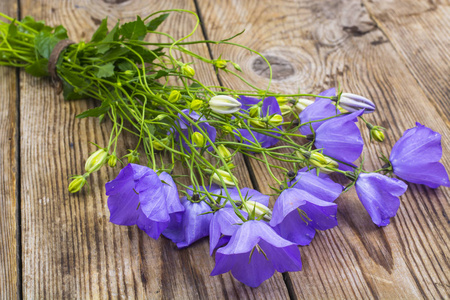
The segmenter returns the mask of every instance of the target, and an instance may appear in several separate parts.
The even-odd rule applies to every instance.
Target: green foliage
[[[166,14],[162,14],[159,16],[150,21],[147,25],[147,29],[150,31],[155,31],[159,26],[169,15],[169,13],[164,13]]]

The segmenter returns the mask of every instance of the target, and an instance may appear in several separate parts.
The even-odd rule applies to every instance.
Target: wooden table
[[[74,298],[131,298],[166,299],[267,298],[343,299],[366,298],[450,298],[449,188],[432,189],[412,184],[401,200],[401,206],[391,225],[381,229],[373,225],[353,191],[338,199],[338,227],[318,234],[310,246],[300,248],[304,267],[302,272],[276,275],[256,289],[246,287],[227,274],[209,277],[215,262],[208,255],[208,241],[203,240],[184,250],[179,250],[164,237],[155,242],[135,227],[121,227],[109,223],[104,184],[119,172],[106,168],[90,178],[90,190],[71,196],[67,191],[68,178],[83,171],[84,160],[95,148],[87,142],[106,143],[110,127],[108,123],[99,126],[97,119],[75,119],[75,115],[97,104],[91,100],[67,102],[55,94],[49,80],[33,78],[22,71],[0,67],[0,133],[2,181],[0,185],[0,299],[11,299],[18,296],[31,299]],[[274,64],[275,73],[274,90],[289,92],[319,92],[340,82],[345,89],[368,97],[376,102],[378,110],[368,118],[371,122],[388,128],[386,141],[382,144],[367,143],[365,168],[371,170],[380,166],[375,154],[380,151],[387,154],[405,129],[413,127],[416,120],[443,134],[444,165],[450,170],[449,90],[450,70],[450,5],[446,0],[353,0],[241,1],[173,0],[169,1],[141,0],[90,0],[68,1],[46,0],[1,0],[0,11],[19,17],[31,15],[52,25],[64,24],[73,40],[89,39],[102,18],[109,15],[110,25],[118,19],[125,21],[162,9],[183,8],[201,14],[202,28],[193,35],[197,39],[222,39],[247,29],[236,41],[253,48],[268,56]],[[239,63],[251,82],[261,87],[268,85],[267,72],[250,52],[231,47],[198,45],[190,48],[205,56],[222,57]],[[267,193],[270,180],[260,164],[238,158],[238,173],[242,184]],[[189,15],[172,14],[161,29],[180,37],[189,33],[195,23]],[[198,64],[196,77],[208,83],[240,88],[242,84],[227,76],[216,76],[210,67]],[[369,141],[367,130],[363,130],[364,140]],[[126,140],[124,150],[134,144]]]

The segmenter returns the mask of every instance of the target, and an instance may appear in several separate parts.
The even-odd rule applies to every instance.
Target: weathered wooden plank
[[[450,99],[448,91],[448,83],[450,79],[450,55],[448,50],[450,46],[450,3],[446,1],[409,0],[405,1],[376,1],[363,1],[369,13],[378,26],[385,34],[387,39],[381,39],[372,43],[382,43],[389,40],[397,51],[405,60],[407,66],[420,86],[441,114],[442,118],[449,124],[450,109],[449,105]]]
[[[208,257],[208,242],[204,240],[187,249],[179,250],[167,239],[153,240],[134,227],[119,227],[108,222],[109,215],[103,185],[118,172],[104,169],[90,178],[91,191],[69,196],[66,189],[68,177],[72,174],[81,173],[84,160],[94,149],[87,142],[107,143],[110,124],[99,126],[97,120],[89,119],[78,120],[73,116],[95,105],[92,101],[64,102],[61,97],[56,96],[48,81],[22,74],[21,91],[25,105],[21,107],[21,133],[23,142],[21,150],[23,177],[22,192],[23,218],[23,279],[24,295],[28,298],[88,298],[109,297],[182,299],[215,298],[288,298],[287,290],[280,273],[257,290],[246,287],[232,278],[230,274],[213,277],[208,276],[214,265],[213,259]],[[89,39],[101,19],[108,15],[110,22],[133,20],[137,14],[144,15],[162,9],[176,8],[195,9],[193,2],[177,1],[85,1],[79,2],[22,0],[22,15],[32,15],[38,19],[43,19],[52,25],[62,24],[67,28],[72,39]],[[193,28],[194,20],[186,14],[174,13],[160,29],[179,37],[186,35]],[[211,67],[196,63],[197,77],[206,82],[214,83],[216,79]],[[251,186],[244,163],[237,161],[241,180]],[[189,48],[205,56],[209,55],[204,45]],[[203,39],[199,31],[194,38]],[[129,141],[127,147],[134,145]]]
[[[20,236],[17,231],[18,226],[17,213],[17,188],[18,172],[17,148],[19,136],[17,134],[18,126],[17,117],[18,119],[17,106],[18,102],[17,93],[18,80],[15,68],[8,68],[2,67],[0,70],[0,88],[2,95],[0,102],[0,168],[2,171],[0,187],[0,238],[1,242],[0,249],[0,299],[12,299],[18,297],[18,281],[20,270],[18,264],[18,256],[20,257],[17,240]],[[17,2],[12,0],[0,2],[0,11],[14,17],[17,16]]]
[[[373,170],[381,165],[376,157],[379,151],[388,154],[392,146],[405,130],[414,126],[414,121],[418,121],[443,134],[444,153],[450,144],[448,127],[437,111],[432,99],[427,97],[392,44],[375,42],[385,40],[385,36],[370,19],[368,13],[359,1],[348,0],[334,1],[251,1],[241,2],[229,1],[213,2],[198,0],[209,39],[220,40],[247,28],[247,32],[234,41],[255,49],[272,58],[278,73],[273,82],[273,89],[280,92],[297,92],[300,86],[304,92],[319,92],[340,82],[346,90],[367,96],[377,103],[378,111],[368,117],[369,121],[388,128],[388,138],[384,144],[366,144],[364,169]],[[353,191],[344,195],[337,201],[339,227],[325,232],[319,232],[310,246],[301,248],[304,265],[304,271],[289,274],[296,296],[303,298],[445,298],[449,295],[448,231],[449,189],[432,189],[410,184],[408,192],[401,198],[402,204],[391,225],[379,229],[373,224]],[[221,54],[223,59],[229,59],[240,64],[250,82],[260,87],[268,85],[267,72],[259,67],[258,57],[249,52],[223,45],[213,45],[212,49],[215,57]],[[252,161],[251,165],[261,191],[270,192],[267,183],[273,183],[262,165]],[[246,87],[239,81],[220,72],[224,85],[237,89]],[[447,155],[442,161],[449,170],[450,161]],[[365,141],[369,141],[367,132],[362,128]]]

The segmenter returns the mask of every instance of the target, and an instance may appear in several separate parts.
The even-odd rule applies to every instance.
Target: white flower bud
[[[216,170],[212,177],[212,181],[218,184],[222,185],[222,181],[220,179],[218,174],[220,174],[226,186],[230,186],[231,187],[235,186],[235,182],[234,184],[233,179],[237,182],[238,182],[235,176],[224,170]]]
[[[370,100],[364,97],[355,94],[347,93],[342,93],[342,94],[339,101],[339,106],[342,106],[341,107],[349,112],[354,112],[363,109],[365,109],[364,113],[371,113],[375,111],[375,104]]]
[[[211,98],[209,102],[209,106],[211,109],[213,111],[220,114],[230,114],[239,111],[242,105],[240,102],[233,98],[229,96],[223,95],[218,95],[220,96],[215,96]]]
[[[246,201],[243,203],[243,207],[247,212],[250,215],[254,213],[256,218],[259,218],[263,216],[263,218],[269,221],[271,220],[272,215],[272,211],[266,206],[258,202],[252,201]]]
[[[306,99],[298,99],[293,107],[294,111],[298,114],[302,112],[306,107],[314,103],[314,101]]]

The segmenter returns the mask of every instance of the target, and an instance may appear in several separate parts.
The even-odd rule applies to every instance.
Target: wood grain
[[[450,55],[448,50],[450,46],[450,1],[411,0],[403,1],[387,1],[373,0],[364,2],[372,18],[387,37],[395,49],[404,59],[407,66],[420,86],[425,92],[427,96],[435,106],[449,126],[450,109],[449,105],[450,101],[448,86],[450,79]],[[387,39],[381,39],[372,43],[383,43]]]
[[[81,173],[84,161],[95,148],[87,143],[91,140],[103,145],[107,142],[110,124],[99,126],[96,119],[75,120],[75,115],[95,105],[92,101],[64,102],[61,97],[56,97],[48,80],[37,79],[22,73],[21,78],[21,101],[28,104],[21,107],[21,136],[23,141],[21,152],[23,176],[22,181],[23,265],[23,288],[25,298],[140,298],[163,299],[267,298],[271,299],[288,298],[287,289],[280,273],[257,289],[252,289],[234,280],[230,274],[209,277],[215,262],[208,255],[209,249],[206,239],[187,249],[179,250],[167,239],[153,240],[134,227],[119,227],[108,222],[109,214],[106,204],[104,184],[119,172],[103,169],[89,179],[91,189],[76,195],[68,195],[67,186],[69,175]],[[44,19],[51,25],[64,24],[73,40],[89,39],[102,18],[109,16],[110,25],[116,20],[129,21],[138,14],[143,15],[162,9],[175,8],[195,9],[193,2],[177,1],[41,1],[22,0],[22,15],[32,15],[38,19]],[[193,19],[187,15],[174,13],[161,28],[177,37],[185,36],[194,27]],[[217,82],[212,67],[196,63],[195,67],[200,80],[211,84]],[[245,165],[241,159],[237,162],[241,180],[247,185],[251,185]],[[208,55],[207,48],[203,45],[189,48],[203,55]],[[122,152],[133,144],[130,140],[126,140]],[[194,38],[203,39],[199,31]]]
[[[382,43],[377,42],[388,38],[375,24],[360,1],[347,0],[335,1],[246,1],[244,6],[238,1],[211,2],[206,0],[198,0],[209,39],[220,40],[247,28],[246,33],[236,39],[237,43],[244,44],[265,54],[289,61],[296,70],[292,76],[273,80],[273,89],[280,92],[297,92],[299,87],[306,92],[317,92],[341,82],[345,90],[364,95],[374,100],[378,108],[377,112],[368,117],[369,121],[388,128],[388,138],[384,144],[366,144],[364,169],[372,170],[382,165],[375,156],[380,150],[387,155],[393,145],[406,129],[415,126],[414,122],[418,121],[441,133],[444,153],[448,153],[450,132],[448,127],[436,108],[436,103],[421,87],[405,62],[390,42]],[[396,217],[392,219],[392,224],[384,228],[376,228],[353,192],[347,193],[338,200],[338,228],[324,232],[319,232],[310,246],[301,248],[304,265],[304,271],[288,274],[295,296],[302,298],[356,299],[361,298],[446,298],[450,295],[449,236],[448,216],[449,210],[449,190],[441,188],[435,190],[409,183],[409,190],[401,199],[402,204]],[[223,45],[213,45],[212,49],[214,57],[222,56],[240,64],[250,82],[260,87],[268,86],[267,73],[254,71],[254,63],[258,57],[250,52]],[[264,192],[270,192],[267,183],[274,183],[260,163],[251,162],[252,173],[257,174],[258,187]],[[245,87],[242,83],[220,72],[220,77],[226,86],[237,89]],[[450,158],[444,154],[443,163],[449,170]],[[365,142],[369,141],[367,132],[362,126]]]
[[[17,230],[18,223],[17,216],[18,203],[17,196],[18,164],[18,148],[18,137],[17,133],[18,127],[18,122],[17,103],[18,105],[17,90],[18,82],[16,69],[12,68],[0,67],[0,89],[2,92],[0,103],[0,168],[2,172],[0,186],[0,295],[0,299],[13,299],[17,297],[21,282],[17,283],[20,277],[20,267],[18,265],[20,254],[17,246],[20,236]],[[17,6],[15,1],[2,1],[0,4],[0,11],[14,17],[17,17]]]

